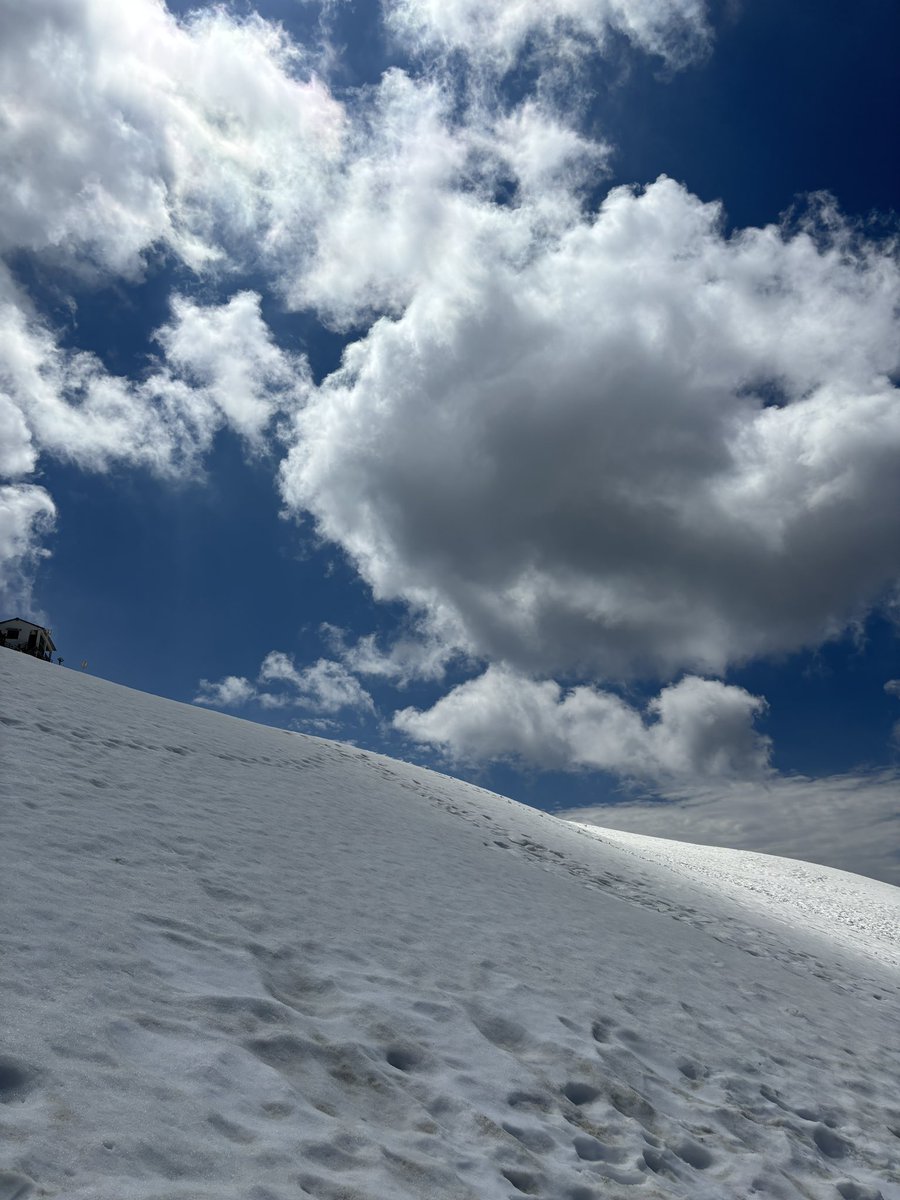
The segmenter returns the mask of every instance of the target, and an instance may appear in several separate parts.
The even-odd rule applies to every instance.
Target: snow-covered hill
[[[0,1059],[0,1200],[35,1195],[80,1200],[510,1200],[748,1199],[895,1200],[900,1196],[900,973],[896,953],[900,889],[779,859],[755,886],[753,857],[706,851],[698,861],[660,844],[585,831],[466,784],[354,749],[168,702],[0,650],[0,809],[4,847]]]

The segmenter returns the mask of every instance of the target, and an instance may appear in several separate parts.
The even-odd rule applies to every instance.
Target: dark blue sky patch
[[[714,15],[715,46],[707,61],[674,75],[662,86],[652,60],[631,57],[626,78],[599,85],[590,111],[596,133],[611,136],[617,148],[611,162],[615,182],[643,183],[663,172],[684,183],[704,200],[722,200],[732,227],[771,223],[794,204],[796,197],[824,190],[835,194],[845,212],[861,217],[897,209],[900,169],[887,131],[900,112],[900,76],[896,69],[896,51],[900,41],[900,8],[884,0],[865,0],[850,11],[836,0],[813,5],[760,0],[742,6],[736,19],[722,5]]]
[[[248,460],[233,434],[218,435],[203,478],[173,486],[135,470],[91,477],[71,468],[52,466],[43,477],[57,498],[62,516],[43,586],[44,606],[63,617],[55,625],[70,661],[88,659],[92,670],[108,678],[180,700],[191,700],[200,677],[219,678],[227,661],[227,673],[255,676],[266,652],[286,648],[304,660],[321,654],[319,623],[341,617],[355,623],[368,619],[370,605],[366,590],[335,547],[321,547],[311,531],[279,518],[280,503],[273,486],[271,462]]]

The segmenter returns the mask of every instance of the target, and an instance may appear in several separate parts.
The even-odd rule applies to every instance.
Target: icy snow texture
[[[868,953],[900,969],[900,890],[890,885],[813,863],[798,862],[767,854],[689,844],[672,840],[582,824],[577,826],[601,840],[630,850],[640,861],[661,864],[677,874],[707,881],[712,887],[770,915],[781,916],[793,926],[800,922],[807,928],[821,931],[843,945]]]
[[[77,1200],[405,1200],[623,1200],[627,1198],[893,1200],[900,1195],[898,972],[890,960],[890,920],[900,912],[900,890],[802,864],[772,862],[755,887],[752,856],[680,852],[662,843],[582,830],[466,784],[358,750],[163,701],[0,650],[4,870],[0,1066],[0,1200],[42,1195]]]

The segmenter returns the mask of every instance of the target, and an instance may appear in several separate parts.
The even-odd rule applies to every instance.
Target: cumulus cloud
[[[433,72],[417,80],[397,68],[344,104],[331,94],[310,51],[291,40],[280,24],[213,6],[179,20],[160,0],[135,0],[112,11],[100,0],[35,0],[8,22],[10,34],[0,49],[0,157],[9,172],[0,193],[0,252],[27,250],[81,271],[137,277],[162,250],[196,270],[263,269],[292,307],[316,306],[332,320],[347,324],[366,312],[403,306],[420,278],[449,266],[464,225],[474,226],[483,237],[513,237],[515,223],[496,221],[496,205],[484,202],[496,177],[515,181],[550,221],[572,208],[568,191],[555,185],[603,162],[609,148],[585,138],[534,98],[509,114],[472,102],[461,120],[452,81]]]
[[[334,98],[316,73],[314,58],[275,23],[213,7],[179,19],[159,0],[137,0],[112,12],[98,0],[37,0],[14,15],[0,50],[0,161],[0,254],[31,255],[92,280],[138,277],[164,255],[223,280],[230,269],[261,271],[291,306],[314,306],[331,321],[346,324],[377,311],[401,311],[422,281],[439,275],[476,240],[501,239],[522,253],[539,222],[560,224],[578,207],[570,194],[573,179],[601,161],[607,150],[569,129],[536,101],[499,116],[474,107],[460,120],[449,83],[389,70],[377,86],[361,91],[349,108]],[[137,379],[112,375],[95,355],[66,347],[7,272],[0,280],[0,410],[7,435],[0,453],[0,473],[9,479],[27,476],[45,453],[102,471],[115,462],[146,466],[162,475],[193,470],[219,427],[230,425],[255,448],[275,412],[291,411],[306,384],[305,363],[278,350],[261,320],[258,295],[241,292],[224,305],[202,305],[186,296],[172,296],[172,318],[156,335],[162,359]],[[522,197],[504,218],[491,196],[498,177],[515,180]]]
[[[242,291],[222,305],[202,306],[178,295],[172,301],[173,320],[157,332],[156,339],[164,351],[166,370],[191,384],[194,400],[195,424],[213,429],[225,423],[252,443],[259,442],[276,413],[289,416],[302,401],[309,378],[305,359],[278,347],[261,314],[261,296],[254,291]],[[202,417],[196,411],[204,406]]]
[[[290,655],[280,651],[272,651],[263,659],[255,684],[243,676],[228,676],[216,683],[201,679],[194,703],[217,707],[239,707],[254,701],[269,709],[293,707],[305,709],[322,714],[333,714],[346,709],[374,713],[374,704],[369,694],[343,664],[334,660],[321,659],[306,667],[298,668]]]
[[[224,304],[204,306],[178,296],[173,297],[171,320],[155,334],[161,354],[140,379],[111,374],[95,354],[63,348],[54,330],[35,312],[7,273],[0,272],[0,419],[4,432],[0,445],[0,479],[19,483],[36,470],[42,454],[98,472],[122,465],[143,467],[164,478],[194,473],[219,430],[229,426],[254,449],[262,446],[277,416],[288,417],[301,403],[310,376],[304,359],[277,348],[261,315],[259,294],[241,291]],[[5,534],[0,555],[8,588],[26,594],[40,556],[39,543],[55,510],[49,495],[40,487],[7,487]]]
[[[550,106],[532,98],[507,113],[477,101],[468,102],[461,120],[459,97],[444,77],[416,79],[394,68],[371,91],[347,133],[347,152],[331,205],[315,229],[315,250],[296,277],[286,285],[286,298],[293,307],[313,306],[332,322],[345,327],[384,313],[399,315],[421,287],[434,284],[456,271],[466,272],[469,259],[488,247],[501,247],[509,258],[528,257],[536,239],[545,239],[567,228],[580,212],[579,186],[602,176],[610,148],[605,143],[586,138],[564,123]],[[495,203],[494,192],[500,182],[511,192],[509,204]]]
[[[345,708],[374,711],[372,699],[354,676],[340,662],[320,658],[316,663],[301,669],[297,668],[290,656],[281,652],[271,652],[264,660],[260,670],[259,681],[265,683],[282,682],[293,688],[290,703],[325,713],[333,713]]]
[[[8,294],[0,296],[0,390],[5,408],[14,412],[13,424],[14,462],[7,462],[8,474],[32,471],[42,450],[94,468],[105,466],[112,457],[161,465],[173,456],[172,437],[159,416],[161,409],[154,401],[155,386],[136,387],[129,380],[110,375],[94,355],[62,350],[49,327]]]
[[[604,162],[609,147],[586,138],[535,97],[511,110],[472,99],[461,115],[458,91],[448,73],[431,71],[416,80],[400,69],[387,69],[378,84],[340,102],[316,72],[316,59],[277,23],[208,6],[180,20],[159,0],[134,0],[111,11],[101,0],[36,0],[16,13],[0,51],[0,158],[8,170],[0,195],[0,252],[28,250],[81,271],[137,277],[162,250],[196,270],[263,269],[292,307],[315,306],[331,320],[348,324],[367,312],[401,308],[420,279],[448,269],[474,236],[521,240],[535,218],[500,219],[490,197],[497,178],[514,185],[545,222],[556,223],[573,208],[569,185]],[[692,0],[634,0],[602,6],[610,11],[587,19],[593,6],[578,0],[580,24],[601,30],[611,23],[635,29],[668,23],[650,14],[696,7]],[[547,22],[536,5],[522,7],[519,34]],[[414,9],[428,25],[427,4]]]
[[[642,713],[611,693],[582,685],[565,692],[554,680],[535,681],[493,665],[482,675],[455,688],[425,712],[407,708],[395,714],[394,726],[416,741],[439,747],[452,759],[478,762],[510,757],[543,768],[570,770],[594,768],[634,777],[655,778],[759,775],[767,771],[770,742],[753,728],[753,720],[765,710],[765,702],[741,688],[691,676],[663,689]]]
[[[112,7],[100,0],[45,0],[9,5],[0,58],[0,156],[7,166],[0,194],[0,249],[17,248],[52,254],[74,265],[125,274],[139,273],[152,250],[162,245],[192,266],[278,254],[326,204],[330,165],[341,153],[344,114],[281,28],[254,15],[240,20],[219,7],[202,9],[180,22],[160,0],[135,0]]]
[[[27,253],[96,277],[136,277],[163,251],[196,270],[261,269],[291,306],[314,306],[331,320],[347,324],[372,311],[401,310],[422,280],[442,272],[477,237],[527,244],[538,207],[561,218],[572,176],[603,158],[606,149],[579,136],[534,101],[500,117],[481,110],[454,118],[452,88],[433,77],[416,81],[393,69],[346,108],[316,75],[313,60],[278,24],[212,7],[179,20],[158,0],[137,0],[112,12],[99,0],[37,0],[12,18],[0,52],[0,158],[6,167],[0,193],[0,253]],[[0,291],[5,380],[0,402],[8,432],[0,466],[7,476],[29,473],[43,449],[100,469],[119,454],[162,471],[197,457],[223,419],[253,443],[285,396],[303,385],[303,364],[278,350],[261,323],[258,296],[242,292],[224,306],[202,306],[184,296],[172,297],[172,321],[157,333],[165,368],[137,381],[110,376],[93,355],[58,349],[57,338],[6,273]],[[528,216],[504,219],[490,199],[494,178],[512,175],[533,200]],[[556,179],[559,204],[547,203]]]
[[[145,466],[163,475],[193,468],[218,429],[228,425],[255,445],[277,412],[292,413],[299,403],[309,374],[304,360],[277,348],[260,313],[260,296],[251,292],[238,293],[223,305],[202,306],[175,296],[171,321],[156,333],[165,357],[144,378],[136,380],[109,373],[94,354],[62,349],[49,326],[31,313],[7,280],[6,290],[0,287],[0,410],[7,413],[9,438],[2,453],[3,473],[14,476],[32,471],[41,452],[101,471],[114,462]]]
[[[663,178],[643,190],[615,188],[596,214],[519,256],[504,239],[471,241],[443,274],[422,283],[400,317],[378,322],[346,351],[342,367],[314,391],[296,422],[296,442],[282,470],[282,489],[289,506],[314,513],[321,535],[343,546],[380,599],[401,599],[455,637],[459,649],[537,675],[576,671],[608,677],[693,671],[718,674],[735,661],[821,642],[864,613],[897,581],[900,415],[892,374],[898,368],[900,272],[892,247],[865,242],[822,200],[809,227],[748,229],[726,237],[718,205],[703,203],[674,181]]]
[[[204,679],[200,681],[198,693],[194,698],[194,703],[213,707],[240,707],[256,697],[256,688],[247,678],[230,675],[214,683]]]
[[[310,667],[273,652],[252,681],[238,675],[200,685],[198,703],[372,711],[358,678],[437,679],[453,656],[495,665],[424,712],[406,709],[396,721],[410,736],[463,756],[492,753],[654,777],[763,770],[768,744],[752,728],[763,702],[739,689],[689,674],[639,713],[599,686],[563,690],[547,676],[603,679],[723,672],[731,662],[820,642],[860,617],[898,582],[900,272],[894,246],[867,242],[820,198],[806,226],[723,232],[722,212],[665,177],[643,189],[616,188],[594,214],[583,203],[604,172],[610,147],[585,136],[545,72],[624,40],[679,67],[709,45],[703,0],[385,0],[386,21],[417,68],[388,70],[377,84],[337,98],[316,74],[316,62],[276,24],[217,5],[179,19],[159,0],[37,0],[16,10],[0,49],[0,253],[32,256],[90,278],[137,278],[165,258],[227,289],[228,273],[251,271],[287,303],[355,333],[338,371],[313,388],[305,360],[276,346],[256,292],[240,291],[219,305],[176,294],[146,370],[132,378],[111,374],[96,356],[69,348],[7,274],[0,276],[0,477],[7,479],[0,554],[28,575],[54,511],[48,495],[25,481],[47,454],[99,471],[121,462],[170,475],[194,470],[219,428],[233,428],[253,453],[275,428],[291,445],[279,481],[288,509],[313,516],[319,534],[345,549],[378,599],[405,602],[411,631],[386,647],[372,637],[344,643]],[[526,53],[540,80],[529,97],[512,104],[496,81]]]

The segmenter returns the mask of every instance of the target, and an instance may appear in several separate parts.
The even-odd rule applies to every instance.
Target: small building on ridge
[[[0,646],[26,653],[49,662],[56,649],[50,630],[24,619],[17,617],[0,622]]]

